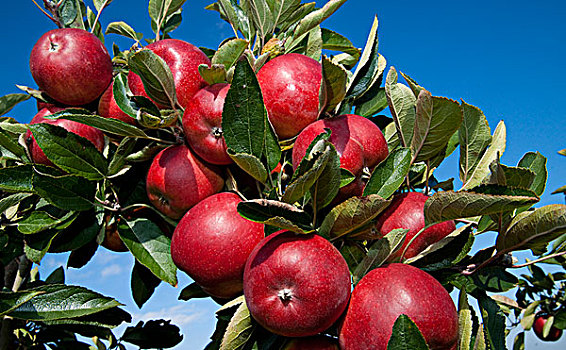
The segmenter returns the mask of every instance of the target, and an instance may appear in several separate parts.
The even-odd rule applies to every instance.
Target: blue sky
[[[566,159],[555,152],[566,147],[564,136],[566,132],[563,82],[566,77],[566,22],[566,4],[557,0],[536,2],[519,0],[512,2],[499,0],[466,2],[454,1],[376,1],[350,0],[323,25],[348,37],[357,47],[363,47],[375,13],[379,19],[380,53],[399,70],[408,74],[435,95],[446,96],[457,100],[461,99],[483,109],[493,130],[501,118],[507,125],[507,150],[502,159],[504,164],[515,165],[525,152],[538,150],[548,158],[549,182],[540,204],[564,203],[564,197],[549,193],[566,183]],[[183,303],[175,301],[181,289],[191,281],[181,272],[179,288],[162,285],[142,310],[137,309],[130,295],[129,278],[133,261],[131,255],[113,253],[100,249],[94,259],[82,270],[67,270],[68,282],[85,285],[120,300],[134,316],[134,325],[139,319],[169,317],[183,329],[186,341],[178,349],[201,349],[214,329],[214,315],[217,305],[210,300],[199,300]],[[29,54],[34,43],[43,33],[55,26],[33,4],[31,0],[4,3],[0,16],[0,38],[4,45],[0,61],[1,72],[0,95],[17,92],[16,84],[35,87],[28,65]],[[184,7],[184,22],[171,36],[197,45],[213,48],[232,33],[230,27],[219,19],[218,14],[203,9],[210,1],[188,0]],[[152,36],[147,8],[147,0],[115,0],[101,18],[104,28],[112,21],[123,20],[148,37]],[[35,113],[35,102],[27,101],[8,114],[21,122],[28,122]],[[41,271],[46,274],[66,261],[66,255],[48,255],[42,264]],[[527,335],[527,348],[564,349],[566,336],[559,344],[551,345],[534,342],[534,335],[530,331]],[[438,173],[445,178],[457,176],[457,161],[452,157]],[[106,40],[107,48],[115,41],[124,50],[131,43],[110,34]],[[493,237],[484,237],[483,242],[491,245]]]

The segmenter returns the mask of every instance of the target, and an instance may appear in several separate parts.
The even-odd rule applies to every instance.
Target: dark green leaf
[[[263,153],[265,143],[266,127],[265,121],[267,114],[263,101],[260,88],[253,70],[250,66],[247,60],[242,60],[237,63],[234,74],[231,86],[226,97],[222,115],[222,128],[227,146],[235,154],[244,154],[253,155],[260,160]]]
[[[13,154],[15,159],[19,160],[20,159],[25,159],[25,151],[23,147],[19,143],[20,134],[13,134],[9,132],[0,129],[0,156],[5,157],[11,157],[4,153],[3,148]]]
[[[39,292],[41,293],[9,313],[10,316],[21,319],[42,321],[45,320],[54,320],[79,317],[92,314],[122,305],[112,298],[106,297],[82,287],[76,286],[69,286],[57,284],[51,284],[27,290],[30,292]]]
[[[241,202],[238,205],[238,211],[240,215],[249,220],[290,230],[299,233],[303,233],[312,231],[312,219],[310,215],[304,211],[292,205],[274,200],[258,199]]]
[[[32,181],[33,173],[33,166],[29,164],[25,165],[10,167],[0,168],[0,190],[8,192],[34,192]]]
[[[310,188],[311,197],[315,206],[315,208],[320,209],[325,207],[332,203],[332,201],[336,196],[338,194],[342,179],[341,175],[340,158],[337,152],[332,144],[329,144],[330,148],[330,155],[328,161],[314,185]]]
[[[71,252],[67,261],[67,268],[75,268],[79,269],[86,265],[92,258],[98,249],[99,245],[94,239],[83,246]]]
[[[275,23],[275,19],[268,4],[266,0],[241,0],[240,5],[245,12],[252,21],[253,25],[257,31],[260,37],[266,37],[268,33],[272,31]]]
[[[365,186],[363,194],[366,196],[370,194],[376,194],[384,198],[389,198],[400,186],[409,172],[411,160],[411,151],[407,148],[399,148],[390,153],[386,159],[376,166],[366,186]]]
[[[322,28],[322,33],[323,49],[333,51],[340,51],[348,54],[352,56],[356,60],[358,60],[361,54],[361,50],[353,45],[351,41],[345,37],[335,32],[325,28]]]
[[[4,212],[9,208],[15,205],[16,205],[26,198],[32,195],[28,193],[16,193],[14,194],[1,199],[0,202],[0,213]]]
[[[288,51],[293,45],[293,44],[300,40],[303,35],[307,34],[310,30],[319,25],[327,18],[335,12],[346,0],[329,0],[323,7],[310,13],[300,20],[298,24],[293,33],[293,41],[289,40],[290,44],[286,48]]]
[[[174,347],[182,341],[183,337],[180,333],[180,328],[172,324],[170,320],[150,320],[146,322],[141,321],[134,327],[127,327],[120,339],[127,342],[138,346],[142,349],[161,349]]]
[[[26,234],[32,234],[56,227],[63,223],[74,220],[76,217],[76,213],[71,211],[65,215],[60,218],[54,217],[44,211],[38,210],[32,212],[29,216],[22,220],[18,222],[18,229],[21,233]]]
[[[127,76],[126,74],[118,74],[115,78],[113,84],[113,95],[116,102],[118,106],[123,112],[127,114],[131,117],[135,119],[137,116],[137,112],[140,108],[128,97],[131,96],[131,91],[129,90]]]
[[[505,338],[506,318],[496,302],[484,293],[483,293],[478,297],[477,297],[485,327],[486,341],[492,349],[506,349],[505,344]]]
[[[65,282],[65,274],[64,270],[62,266],[60,266],[51,273],[45,280],[46,283],[51,284],[64,284]]]
[[[237,165],[244,170],[253,177],[253,178],[262,183],[265,183],[268,173],[263,164],[256,156],[248,154],[242,153],[234,153],[228,148],[228,154]]]
[[[133,150],[136,144],[136,140],[133,138],[125,137],[120,143],[111,160],[108,169],[108,175],[110,176],[118,174],[124,167],[126,163],[126,158]]]
[[[133,28],[126,23],[122,21],[114,22],[108,24],[105,34],[115,34],[123,36],[138,41],[142,39],[142,34],[135,32]]]
[[[465,290],[461,290],[459,294],[458,310],[459,328],[459,348],[469,350],[472,339],[473,333],[473,319],[472,310],[470,306],[468,301],[468,297]]]
[[[16,93],[18,94],[10,94],[0,97],[0,116],[1,116],[9,112],[13,107],[19,103],[29,99],[31,96],[27,94],[22,94]]]
[[[37,264],[39,264],[49,249],[53,240],[60,233],[54,230],[50,230],[45,232],[40,235],[28,235],[24,238],[25,242],[24,249],[25,254],[28,259]]]
[[[282,152],[279,142],[278,138],[273,127],[266,116],[264,119],[266,129],[265,144],[265,149],[264,153],[266,158],[266,162],[268,170],[271,171],[277,167],[280,164]]]
[[[566,232],[566,205],[555,204],[545,206],[532,211],[520,213],[512,220],[505,233],[500,235],[497,240],[497,250],[520,250],[544,247],[553,240]]]
[[[387,346],[387,350],[428,350],[427,344],[423,336],[414,322],[406,315],[403,314],[398,317],[393,326],[392,333]]]
[[[363,260],[366,256],[366,251],[361,244],[356,243],[358,242],[345,241],[344,245],[340,248],[340,252],[346,261],[348,265],[351,274],[353,274],[355,270],[358,266]]]
[[[36,192],[54,206],[64,210],[83,211],[91,209],[93,205],[96,189],[96,184],[85,179],[74,175],[52,176],[35,172],[30,180],[33,180],[33,187]]]
[[[152,272],[142,265],[137,261],[136,261],[133,267],[131,277],[131,286],[132,296],[137,306],[141,309],[145,303],[153,294],[156,288],[161,282],[161,280],[155,276]]]
[[[146,267],[156,276],[162,280],[174,286],[177,284],[176,269],[171,257],[170,248],[171,240],[163,234],[159,227],[149,219],[142,218],[129,221],[123,217],[118,226],[120,237],[125,244],[139,262]]]
[[[0,291],[0,316],[7,314],[28,302],[33,298],[38,295],[44,293],[41,291],[36,291],[28,291],[10,292],[6,292]]]
[[[177,99],[173,75],[170,69],[164,60],[150,50],[146,49],[142,49],[129,57],[128,63],[131,70],[135,73],[140,76],[146,92],[151,99],[157,103],[168,107],[175,108],[177,104]]]
[[[478,108],[462,101],[463,121],[460,127],[459,137],[460,151],[460,178],[464,184],[467,182],[469,176],[472,174],[486,150],[491,143],[492,138],[491,131],[486,118],[482,111]]]
[[[193,282],[182,290],[178,298],[180,300],[187,301],[194,298],[206,298],[210,296],[195,282]]]
[[[198,68],[199,73],[202,78],[210,85],[212,85],[225,82],[227,79],[227,71],[223,65],[213,64],[210,67],[206,64],[200,64]]]
[[[378,88],[373,88],[366,92],[360,99],[355,102],[355,113],[361,116],[369,117],[378,113],[384,109],[388,106],[387,96],[386,95],[385,88],[381,87],[376,87]]]
[[[62,169],[68,172],[85,178],[91,180],[100,180],[104,178],[107,172],[107,163],[101,154],[90,141],[73,133],[68,131],[61,127],[44,123],[30,125],[29,127],[40,148],[42,149],[49,160]]]
[[[356,268],[353,273],[354,282],[356,283],[371,270],[381,266],[394,253],[401,247],[409,230],[405,229],[394,229],[382,238],[376,241],[369,249],[366,256]]]
[[[106,118],[99,116],[88,114],[81,114],[79,110],[70,110],[68,109],[46,117],[46,119],[63,119],[70,120],[94,127],[102,131],[112,134],[120,136],[136,137],[147,138],[148,136],[139,128],[114,118]]]
[[[325,237],[330,237],[335,238],[344,236],[363,226],[373,219],[389,205],[390,201],[384,199],[378,195],[372,195],[361,197],[362,198],[354,197],[350,198],[334,207],[324,219],[319,230],[319,234]]]
[[[508,192],[506,188],[502,188],[497,186],[489,185],[481,188],[476,188],[476,192],[461,192],[448,191],[438,192],[426,201],[424,209],[425,219],[426,224],[428,225],[449,220],[501,213],[514,210],[523,206],[536,203],[539,199],[533,194],[529,195],[528,191],[516,192]]]

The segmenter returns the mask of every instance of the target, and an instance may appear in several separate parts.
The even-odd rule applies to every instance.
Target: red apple
[[[370,349],[375,350],[386,349],[394,323],[401,314],[407,315],[419,328],[431,350],[450,349],[455,349],[458,341],[458,314],[454,304],[449,294],[438,281],[425,272],[413,266],[398,263],[381,267],[373,270],[363,277],[354,289],[346,315],[341,325],[339,337],[340,347],[349,350]]]
[[[105,91],[112,79],[112,61],[106,49],[100,40],[94,35],[82,29],[70,28],[53,29],[44,34],[33,47],[30,58],[30,71],[39,88],[44,91],[52,98],[63,104],[73,106],[85,105],[95,100]]]
[[[205,164],[194,155],[186,145],[175,145],[163,150],[154,158],[147,175],[146,188],[149,200],[162,213],[174,219],[180,219],[186,211],[205,198],[223,189],[224,181],[220,174],[220,170],[213,166]]]
[[[386,235],[394,229],[402,228],[409,230],[402,246],[396,253],[393,258],[401,256],[402,252],[407,246],[412,238],[425,226],[424,211],[424,205],[429,196],[418,192],[409,192],[394,196],[392,202],[388,208],[378,216],[375,228],[381,237]],[[421,233],[408,248],[404,258],[410,258],[416,256],[430,245],[440,240],[448,235],[456,229],[454,221],[447,221],[432,226]]]
[[[205,86],[206,82],[203,80],[198,71],[198,65],[203,64],[211,65],[210,59],[197,47],[187,42],[176,39],[164,39],[145,46],[163,59],[170,69],[172,73],[176,90],[178,102],[182,107],[186,107],[189,100],[196,94],[198,90]],[[131,71],[128,75],[128,84],[133,94],[148,97],[140,77]],[[161,108],[171,108],[171,106],[157,105]]]
[[[317,336],[297,338],[294,338],[289,341],[283,349],[284,350],[339,350],[339,348],[337,340],[328,336],[321,335],[317,335]]]
[[[228,155],[226,151],[226,144],[223,137],[222,128],[222,113],[225,99],[230,86],[229,84],[215,84],[203,88],[196,93],[186,106],[182,120],[183,127],[186,139],[193,151],[206,161],[213,164],[224,165],[232,163],[232,159]]]
[[[296,169],[304,156],[310,144],[319,134],[324,133],[326,128],[331,129],[331,135],[329,140],[335,147],[340,157],[341,167],[351,172],[357,176],[361,175],[364,167],[372,168],[388,156],[388,151],[387,144],[380,129],[372,122],[363,117],[349,114],[350,115],[341,115],[334,118],[319,120],[307,126],[299,135],[295,141],[292,154],[293,166]]]
[[[46,119],[45,117],[64,110],[64,108],[54,107],[49,108],[51,109],[45,108],[42,109],[31,119],[30,124],[42,123],[56,125],[62,127],[68,131],[85,138],[91,142],[99,151],[102,151],[105,143],[104,138],[104,134],[99,130],[95,128],[78,122],[62,119]],[[31,141],[29,147],[32,159],[36,163],[52,166],[56,166],[46,156],[33,137],[31,131],[26,131],[26,139]]]
[[[258,244],[247,261],[244,273],[244,295],[251,315],[262,326],[273,333],[290,337],[299,337],[315,335],[329,328],[340,316],[346,308],[350,293],[350,276],[347,264],[339,252],[330,242],[318,235],[301,235],[286,231],[281,231],[267,237]]]
[[[219,298],[229,299],[241,294],[244,269],[245,264],[252,250],[264,237],[264,225],[244,219],[237,211],[237,205],[242,201],[238,195],[228,192],[223,192],[211,196],[199,202],[185,214],[175,229],[171,243],[171,254],[174,262],[181,270],[185,272],[210,295]]]
[[[549,333],[545,338],[543,335],[543,329],[550,316],[551,315],[538,313],[535,317],[535,320],[533,326],[534,331],[536,336],[540,339],[544,341],[556,341],[560,339],[564,330],[560,329],[553,326],[551,326]]]
[[[108,87],[101,97],[99,101],[98,108],[98,114],[103,117],[108,118],[112,118],[117,119],[132,125],[136,125],[136,120],[121,110],[117,104],[114,98],[113,91],[113,81]]]
[[[264,101],[268,114],[269,119],[280,139],[286,139],[294,137],[305,127],[315,121],[318,117],[321,109],[319,99],[322,81],[322,65],[317,61],[304,55],[289,53],[275,58],[266,63],[257,73],[257,78],[260,85]],[[324,88],[322,92],[325,96]]]

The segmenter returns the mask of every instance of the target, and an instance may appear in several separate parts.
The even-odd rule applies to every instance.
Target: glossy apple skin
[[[564,330],[552,326],[549,333],[547,337],[543,337],[543,329],[545,324],[550,316],[545,314],[538,314],[535,318],[533,325],[533,329],[536,336],[540,339],[544,341],[556,341],[560,339]]]
[[[286,231],[281,231],[267,237],[258,244],[247,261],[244,273],[244,293],[247,305],[253,318],[262,326],[273,333],[289,337],[301,337],[315,335],[329,328],[340,316],[346,308],[350,293],[350,276],[347,264],[336,248],[325,239],[317,235],[300,235]]]
[[[211,65],[210,59],[197,47],[187,42],[176,39],[163,39],[148,45],[145,48],[149,49],[162,58],[169,67],[172,73],[176,90],[178,102],[182,107],[186,107],[189,100],[196,94],[198,90],[205,86],[206,82],[203,80],[198,71],[198,66],[201,64]],[[136,74],[130,71],[128,75],[128,84],[133,94],[148,97],[140,77]],[[158,108],[171,108],[171,106],[165,106],[158,104]]]
[[[100,151],[103,150],[105,142],[103,133],[99,130],[93,127],[73,121],[62,119],[54,119],[56,120],[46,119],[45,117],[64,110],[64,108],[54,107],[48,108],[43,108],[34,116],[30,122],[30,124],[35,124],[42,123],[56,125],[65,129],[70,132],[87,139]],[[41,149],[32,135],[31,131],[27,130],[25,138],[30,141],[29,146],[32,159],[35,163],[51,166],[55,166],[46,156],[42,149]]]
[[[394,229],[400,228],[409,229],[402,247],[397,252],[392,258],[399,258],[403,251],[407,246],[411,239],[425,226],[424,209],[424,204],[429,197],[419,192],[409,192],[394,196],[391,205],[382,213],[378,217],[374,228],[380,233],[378,238],[384,236]],[[410,258],[416,256],[430,245],[440,240],[448,235],[456,229],[454,221],[447,221],[432,226],[421,233],[408,248],[404,258]]]
[[[264,103],[268,112],[269,119],[280,139],[286,139],[294,137],[304,128],[316,120],[320,114],[319,97],[322,80],[322,66],[318,61],[303,55],[290,53],[276,57],[265,64],[257,73],[257,78],[262,92]]]
[[[230,299],[242,293],[244,267],[247,260],[254,247],[264,238],[264,225],[247,220],[238,214],[237,205],[242,201],[238,195],[228,192],[222,192],[211,196],[198,203],[185,214],[175,229],[171,243],[171,253],[173,260],[177,267],[186,273],[209,294],[217,298]]]
[[[351,115],[341,115],[334,118],[318,120],[308,126],[300,133],[295,142],[292,154],[293,167],[296,169],[303,158],[311,142],[320,134],[324,133],[326,128],[331,129],[331,135],[329,140],[335,147],[340,157],[341,167],[351,172],[357,176],[361,175],[364,167],[372,168],[388,156],[388,148],[384,137],[380,129],[372,122],[363,117],[349,114]]]
[[[339,350],[338,342],[333,338],[327,336],[321,335],[316,336],[299,338],[294,338],[289,341],[283,349],[284,350]]]
[[[112,118],[120,120],[124,122],[132,125],[136,125],[136,120],[121,110],[117,104],[114,98],[113,91],[113,81],[105,91],[102,95],[99,100],[98,109],[98,114],[105,118]]]
[[[431,350],[450,349],[455,349],[458,341],[458,314],[451,297],[438,281],[425,272],[413,266],[397,263],[374,269],[361,279],[354,289],[346,315],[340,327],[339,340],[341,349],[356,350],[368,349],[377,350],[386,350],[395,320],[403,313],[413,320],[423,335]]]
[[[197,158],[186,145],[175,145],[165,149],[156,155],[148,171],[146,185],[147,194],[150,201],[155,207],[165,215],[174,219],[180,219],[186,211],[205,198],[220,191],[223,187],[224,182],[219,169],[211,165],[206,164]]]
[[[112,61],[106,49],[100,40],[94,35],[82,29],[70,28],[53,29],[44,34],[33,47],[30,57],[30,71],[39,88],[44,91],[52,98],[63,104],[71,106],[85,105],[97,99],[105,90],[112,80]]]
[[[203,159],[211,164],[226,165],[233,162],[226,152],[227,147],[224,139],[222,135],[222,114],[225,98],[231,85],[222,83],[204,87],[198,91],[188,103],[183,116],[182,121],[185,137],[192,150],[196,153]]]

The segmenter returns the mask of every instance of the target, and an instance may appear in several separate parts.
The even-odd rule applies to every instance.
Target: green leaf
[[[316,209],[320,209],[330,205],[338,193],[341,184],[342,176],[341,178],[340,158],[333,144],[328,144],[330,151],[329,158],[320,175],[316,181],[310,189],[311,197]]]
[[[348,265],[351,274],[353,274],[355,270],[358,266],[363,260],[366,256],[366,251],[361,244],[357,244],[357,242],[345,241],[343,246],[340,248],[340,252],[346,261]]]
[[[51,284],[64,284],[65,282],[65,272],[62,266],[60,266],[52,272],[45,280],[46,283]]]
[[[243,33],[244,37],[251,41],[253,34],[254,29],[250,27],[250,20],[248,16],[237,3],[230,0],[220,0],[217,2],[218,6],[218,10],[222,16],[226,18],[229,23],[231,23],[235,30],[239,30]],[[207,9],[211,9],[209,6]]]
[[[143,218],[132,220],[128,220],[123,217],[118,226],[120,237],[126,246],[140,263],[146,267],[156,276],[162,280],[174,286],[177,284],[176,269],[171,257],[170,249],[171,239],[164,235],[157,225],[150,220]]]
[[[510,167],[499,163],[499,159],[490,165],[491,175],[488,183],[504,186],[526,189],[530,189],[531,186],[536,176],[534,172],[528,169],[519,167]]]
[[[100,12],[103,8],[103,6],[105,7],[109,5],[112,1],[113,0],[93,0],[93,3],[96,9],[96,10]]]
[[[325,82],[327,101],[325,109],[327,111],[332,111],[344,98],[346,94],[346,85],[348,78],[347,71],[341,66],[333,63],[327,56],[322,56],[322,66],[323,78]]]
[[[378,113],[386,108],[388,104],[385,88],[381,87],[373,88],[364,94],[362,98],[361,98],[355,102],[355,113],[361,116],[370,117]]]
[[[483,268],[470,276],[470,277],[475,285],[488,292],[501,293],[507,291],[516,287],[519,281],[516,276],[506,271],[502,267],[495,266]]]
[[[320,61],[322,56],[322,38],[321,29],[319,25],[310,30],[307,37],[307,41],[304,54],[309,57],[317,61]]]
[[[178,298],[180,300],[187,301],[194,298],[205,298],[209,297],[209,293],[208,295],[196,282],[193,282],[182,290]]]
[[[62,169],[72,174],[80,176],[90,180],[100,180],[104,178],[107,172],[107,164],[101,153],[97,150],[91,142],[86,139],[66,130],[61,127],[44,123],[30,125],[29,127],[40,148],[42,149],[49,160]]]
[[[33,166],[29,164],[25,165],[21,165],[12,167],[6,167],[0,168],[0,190],[8,192],[34,192],[32,181],[33,170]]]
[[[393,326],[392,333],[387,346],[387,350],[428,350],[427,344],[423,336],[414,322],[406,315],[403,314],[398,317]]]
[[[150,320],[145,322],[141,321],[134,327],[127,327],[120,339],[121,340],[138,346],[144,349],[156,349],[173,348],[181,342],[183,337],[178,326],[171,324],[171,320]]]
[[[241,0],[240,5],[245,12],[252,21],[253,25],[261,38],[265,38],[269,32],[271,32],[273,28],[275,23],[275,19],[268,4],[266,0]]]
[[[49,116],[45,119],[64,119],[74,121],[97,128],[102,131],[119,136],[136,137],[147,138],[148,136],[139,128],[114,118],[106,118],[95,115],[81,113],[81,110],[76,110],[68,109]]]
[[[514,339],[513,344],[513,350],[525,350],[525,331],[517,333],[517,334]]]
[[[260,199],[255,200],[250,200],[239,203],[237,208],[240,215],[249,220],[289,230],[299,233],[312,232],[312,217],[304,211],[292,205],[274,200]]]
[[[24,239],[25,240],[24,251],[25,254],[28,259],[37,264],[39,264],[49,249],[53,241],[59,232],[55,230],[50,230],[38,235],[26,235]]]
[[[227,72],[238,60],[242,55],[249,44],[249,42],[243,39],[232,39],[223,43],[215,53],[211,61],[212,64],[222,64]]]
[[[115,78],[113,84],[113,95],[116,102],[118,106],[124,113],[128,114],[132,118],[136,119],[138,110],[141,109],[128,97],[131,96],[131,92],[128,86],[127,74],[118,74]]]
[[[459,349],[464,349],[469,350],[472,338],[473,332],[473,327],[472,310],[470,306],[468,301],[468,297],[465,290],[460,290],[458,304],[459,333]]]
[[[370,271],[381,266],[393,254],[403,245],[406,235],[409,230],[405,229],[394,229],[382,238],[376,241],[368,250],[367,254],[355,269],[353,275],[354,282],[356,283]]]
[[[394,121],[398,136],[403,147],[407,147],[411,145],[411,141],[413,138],[413,132],[415,124],[416,112],[416,99],[410,88],[398,82],[398,76],[394,67],[392,66],[387,75],[385,89],[389,107]]]
[[[236,65],[232,83],[226,97],[222,115],[222,128],[227,146],[234,154],[244,154],[253,155],[260,160],[263,153],[265,142],[266,129],[265,118],[267,118],[267,113],[263,101],[260,88],[253,70],[246,60],[241,60]]]
[[[346,53],[353,57],[356,61],[360,58],[361,50],[353,45],[351,41],[345,37],[335,32],[325,28],[322,28],[322,35],[323,49],[333,51],[338,51]]]
[[[409,149],[401,147],[390,153],[386,159],[376,166],[363,192],[364,196],[372,194],[376,194],[384,198],[389,198],[400,186],[409,172],[411,161],[411,153]]]
[[[534,172],[535,176],[531,184],[530,189],[534,192],[539,196],[543,194],[546,186],[546,182],[548,177],[548,174],[546,166],[547,160],[543,155],[538,152],[527,152],[519,162],[518,167],[526,168]]]
[[[113,299],[79,286],[70,286],[58,284],[51,284],[27,290],[27,292],[38,292],[40,293],[24,304],[20,306],[7,315],[20,319],[36,321],[46,321],[78,317],[93,314],[122,305]]]
[[[159,22],[171,15],[177,11],[182,7],[186,0],[149,0],[149,6],[148,11],[151,19],[156,22]]]
[[[212,85],[225,82],[227,79],[227,73],[224,65],[214,64],[210,66],[206,64],[200,64],[198,67],[199,75],[210,85]]]
[[[427,200],[424,207],[425,221],[427,225],[429,225],[449,220],[501,213],[514,210],[523,206],[536,203],[539,199],[533,194],[529,196],[527,191],[523,191],[522,195],[509,194],[505,194],[506,189],[497,186],[490,185],[480,188],[476,188],[476,192],[471,192],[459,191],[461,192],[448,191],[438,192]]]
[[[57,8],[58,15],[62,24],[67,28],[73,27],[78,28],[85,29],[81,16],[79,16],[80,10],[80,6],[76,0],[63,0]],[[82,24],[82,27],[79,25]]]
[[[391,202],[377,195],[372,194],[364,197],[352,197],[334,207],[324,219],[319,230],[319,234],[325,237],[330,237],[335,238],[344,236],[363,226],[372,220],[388,206]]]
[[[125,137],[120,143],[113,156],[110,162],[108,169],[108,175],[111,176],[118,174],[124,167],[126,163],[126,157],[133,151],[136,144],[136,139],[127,137]]]
[[[274,21],[274,25],[287,21],[290,16],[299,8],[301,4],[301,0],[284,0],[278,1],[268,0],[267,3],[269,5]]]
[[[484,293],[477,297],[485,327],[486,341],[492,349],[505,349],[505,338],[506,318],[496,302]]]
[[[282,154],[281,146],[280,146],[278,138],[273,127],[266,116],[264,120],[265,125],[266,129],[265,144],[265,148],[264,153],[268,170],[271,171],[275,169],[280,163]]]
[[[548,243],[557,238],[566,232],[566,205],[557,204],[549,205],[527,212],[520,213],[512,220],[505,233],[497,237],[497,250],[514,251],[528,249],[535,249],[541,247],[545,247]]]
[[[19,142],[20,138],[20,134],[14,134],[0,129],[0,158],[7,158],[12,156],[6,153],[2,150],[4,149],[13,154],[15,159],[18,160],[22,159],[26,159],[26,152],[22,146]]]
[[[142,49],[130,56],[128,60],[128,65],[133,72],[140,76],[146,92],[151,99],[157,103],[168,107],[175,108],[177,104],[177,99],[173,75],[170,69],[164,60],[150,50],[146,49]]]
[[[41,291],[26,291],[10,292],[6,292],[0,291],[0,316],[3,316],[11,312],[19,307],[23,305],[38,295],[44,293]]]
[[[457,102],[443,97],[433,97],[427,90],[422,90],[419,95],[417,100],[415,121],[413,137],[411,144],[411,149],[413,156],[413,162],[417,162],[429,160],[445,150],[452,136],[459,128],[463,117],[461,108]]]
[[[491,131],[486,118],[482,111],[478,108],[462,101],[463,120],[459,130],[460,158],[460,178],[464,184],[467,182],[469,176],[472,174],[492,140]]]
[[[18,204],[23,200],[27,198],[32,195],[29,193],[16,193],[1,199],[0,202],[0,213],[3,213],[8,209]],[[0,247],[2,246],[0,243]]]
[[[242,153],[234,153],[228,148],[228,154],[237,165],[244,170],[255,179],[261,183],[265,183],[268,173],[261,161],[256,156],[248,154]]]
[[[487,149],[466,181],[460,190],[469,190],[481,184],[490,174],[490,164],[497,159],[504,153],[506,146],[506,128],[502,120],[497,126],[493,134],[491,146]]]
[[[14,94],[10,94],[0,97],[0,116],[1,116],[9,112],[13,107],[19,103],[29,99],[31,96],[27,94],[16,93]]]
[[[29,216],[22,220],[17,223],[19,231],[24,234],[32,234],[43,231],[48,229],[55,228],[61,224],[75,219],[77,214],[74,212],[69,212],[65,215],[60,218],[54,217],[48,214],[46,211],[37,210],[32,212]]]
[[[315,27],[319,25],[336,11],[346,0],[329,0],[323,7],[310,13],[300,20],[298,24],[293,33],[293,40],[288,41],[293,43],[288,46],[286,44],[286,49],[290,49],[293,45],[295,43],[300,41],[302,36],[308,33]]]
[[[33,182],[33,187],[37,194],[44,198],[51,204],[63,210],[84,211],[91,209],[93,206],[96,190],[96,184],[75,175],[53,176],[36,172],[30,178]]]
[[[222,339],[220,350],[232,350],[243,349],[252,338],[252,334],[255,328],[249,311],[245,302],[240,304],[230,321]]]
[[[132,296],[137,306],[141,309],[147,300],[152,296],[154,292],[157,287],[161,282],[161,280],[155,276],[152,272],[142,265],[136,260],[132,269],[131,280],[131,286]]]

